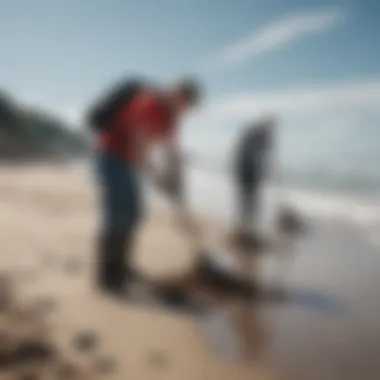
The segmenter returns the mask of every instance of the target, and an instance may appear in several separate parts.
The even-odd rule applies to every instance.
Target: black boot
[[[100,290],[108,292],[117,292],[122,291],[124,283],[124,267],[122,246],[122,242],[120,237],[114,234],[105,234],[101,239],[98,250],[98,257],[96,279],[96,284]]]

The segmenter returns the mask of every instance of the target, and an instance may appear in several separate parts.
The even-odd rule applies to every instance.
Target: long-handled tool
[[[186,285],[195,288],[202,288],[212,292],[213,291],[237,296],[250,297],[255,293],[254,288],[251,283],[247,278],[242,278],[232,273],[231,268],[223,268],[218,264],[216,259],[218,256],[214,250],[216,248],[209,244],[205,230],[195,216],[189,209],[186,204],[183,193],[179,194],[184,188],[183,178],[178,186],[178,179],[171,180],[169,176],[165,185],[165,181],[163,181],[164,186],[161,187],[167,198],[170,198],[176,223],[175,224],[187,237],[190,244],[190,248],[196,257],[196,263],[193,269],[186,279],[177,279],[182,286]]]

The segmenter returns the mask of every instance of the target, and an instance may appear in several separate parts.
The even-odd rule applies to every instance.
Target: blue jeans
[[[141,190],[137,171],[135,167],[124,160],[114,155],[107,153],[99,153],[97,156],[97,171],[101,192],[101,227],[99,239],[98,254],[98,282],[101,286],[112,287],[117,287],[121,286],[128,275],[131,252],[134,242],[134,236],[140,220],[141,214]]]

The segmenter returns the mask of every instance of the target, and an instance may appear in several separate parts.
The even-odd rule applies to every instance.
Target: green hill
[[[41,109],[27,107],[23,106],[11,98],[8,94],[0,92],[0,159],[15,160],[61,159],[78,158],[88,154],[90,150],[90,145],[88,137],[82,132],[76,132],[69,128],[69,125],[59,118]]]

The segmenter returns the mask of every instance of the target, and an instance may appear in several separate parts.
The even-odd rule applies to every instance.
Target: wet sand
[[[92,262],[92,243],[96,228],[96,199],[88,179],[69,170],[43,167],[25,169],[21,168],[0,168],[0,236],[2,244],[0,267],[13,273],[22,300],[29,301],[40,295],[55,296],[58,305],[50,317],[52,338],[67,356],[80,363],[87,378],[104,378],[93,371],[98,355],[114,358],[117,362],[116,369],[108,378],[165,379],[270,379],[376,380],[380,378],[380,365],[377,360],[380,349],[380,299],[378,295],[380,260],[379,252],[367,244],[361,235],[350,229],[327,224],[315,225],[313,231],[299,242],[294,257],[290,257],[286,271],[279,265],[278,257],[272,254],[260,259],[262,281],[267,284],[277,283],[279,287],[285,289],[286,295],[274,302],[272,298],[255,305],[240,301],[217,304],[201,319],[143,306],[121,304],[95,295],[90,286]],[[135,264],[152,276],[162,276],[187,272],[196,259],[188,240],[179,233],[170,214],[161,209],[148,215],[139,240]],[[76,333],[84,329],[98,332],[101,342],[99,352],[91,355],[79,355],[71,346]]]
[[[273,363],[291,378],[298,379],[306,378],[315,379],[375,380],[380,378],[380,364],[378,359],[380,350],[380,298],[378,294],[380,263],[380,251],[366,242],[364,236],[357,230],[349,228],[342,228],[333,223],[317,226],[314,235],[300,244],[294,266],[285,283],[294,295],[294,301],[269,314],[273,333],[272,348],[267,352]]]
[[[281,272],[281,264],[270,262],[274,257],[264,257],[262,264],[264,274],[262,281],[279,288],[284,297],[275,301],[270,299],[259,304],[253,309],[243,305],[233,313],[225,308],[218,309],[205,324],[205,333],[213,335],[213,340],[217,341],[220,353],[236,361],[244,357],[259,358],[275,369],[284,379],[375,380],[380,378],[380,364],[378,359],[380,350],[380,299],[378,295],[380,260],[379,250],[366,243],[365,236],[358,229],[326,222],[321,225],[317,224],[312,231],[299,242],[294,254],[287,263],[285,272]],[[236,324],[236,317],[240,318],[240,323]],[[240,339],[243,335],[248,339]]]

